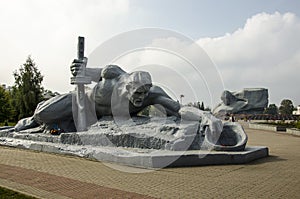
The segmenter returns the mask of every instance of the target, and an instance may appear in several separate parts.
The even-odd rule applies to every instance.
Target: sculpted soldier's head
[[[137,71],[129,74],[128,79],[127,86],[126,84],[126,89],[128,93],[128,98],[131,103],[135,106],[137,107],[141,107],[143,104],[145,98],[147,97],[150,90],[152,86],[152,80],[150,74],[147,72],[141,71]]]

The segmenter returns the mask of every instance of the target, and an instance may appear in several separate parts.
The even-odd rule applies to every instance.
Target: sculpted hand
[[[71,72],[73,76],[76,76],[82,72],[85,67],[86,69],[87,61],[88,60],[85,56],[83,60],[78,59],[74,59],[70,67]]]

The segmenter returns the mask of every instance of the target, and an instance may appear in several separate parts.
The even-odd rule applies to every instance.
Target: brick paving
[[[270,151],[270,157],[255,161],[251,163],[243,165],[228,165],[174,168],[155,170],[140,169],[101,162],[92,161],[81,158],[36,152],[6,147],[0,147],[0,186],[12,189],[41,198],[163,198],[300,198],[300,137],[259,130],[245,129],[249,137],[248,145],[257,145],[268,146]]]

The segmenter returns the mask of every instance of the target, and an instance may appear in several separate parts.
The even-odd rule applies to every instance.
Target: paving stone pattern
[[[155,198],[300,198],[300,137],[272,132],[244,128],[249,137],[248,145],[264,146],[268,146],[270,151],[270,157],[255,161],[245,165],[228,165],[174,168],[155,170],[140,169],[101,162],[92,161],[77,157],[57,155],[5,147],[0,147],[0,186],[12,189],[41,198]]]

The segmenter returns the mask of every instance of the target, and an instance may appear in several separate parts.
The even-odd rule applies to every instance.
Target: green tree
[[[292,115],[292,113],[294,109],[294,107],[292,101],[288,99],[285,99],[281,101],[281,104],[279,108],[279,113],[285,115]]]
[[[202,102],[200,108],[200,110],[204,110],[205,109],[204,104],[204,102]]]
[[[14,98],[13,100],[13,104],[15,108],[15,119],[19,119],[33,115],[35,109],[38,103],[43,100],[42,92],[43,94],[43,88],[41,84],[43,77],[30,56],[29,55],[26,61],[20,68],[19,71],[14,72],[15,83],[13,87],[13,94]]]
[[[264,113],[266,114],[277,115],[278,113],[278,108],[275,104],[271,104],[265,109]]]
[[[11,108],[10,97],[11,99],[10,93],[0,86],[0,121],[1,123],[9,120],[11,116],[12,112],[12,106]]]

